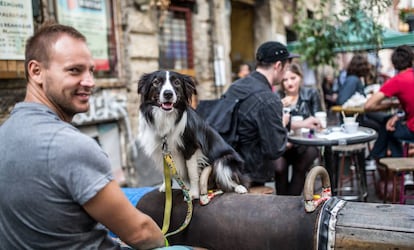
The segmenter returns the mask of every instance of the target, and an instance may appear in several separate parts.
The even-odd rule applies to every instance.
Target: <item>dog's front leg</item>
[[[200,192],[199,185],[200,178],[199,173],[198,165],[197,161],[197,157],[195,155],[192,157],[187,161],[186,162],[188,174],[190,185],[190,197],[193,199],[199,199]]]
[[[158,188],[159,192],[165,192],[166,187],[165,182],[164,180],[163,182],[159,188],[159,190]]]

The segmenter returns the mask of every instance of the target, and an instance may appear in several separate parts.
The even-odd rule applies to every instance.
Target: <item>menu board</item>
[[[25,55],[24,54],[26,41],[33,33],[34,28],[33,24],[32,1],[30,0],[1,0],[0,3],[0,60],[24,60]]]
[[[72,26],[81,32],[87,39],[89,48],[90,48],[96,64],[96,70],[109,70],[108,35],[107,7],[105,0],[57,0],[56,5],[58,23]]]

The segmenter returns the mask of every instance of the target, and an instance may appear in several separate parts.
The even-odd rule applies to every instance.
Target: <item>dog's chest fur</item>
[[[150,122],[146,120],[144,115],[141,114],[139,120],[140,127],[139,128],[139,137],[142,142],[143,148],[146,154],[150,156],[155,162],[156,166],[162,170],[163,166],[163,150],[164,136],[167,144],[167,149],[171,154],[177,171],[181,177],[186,179],[187,175],[186,161],[181,150],[185,150],[185,146],[183,142],[183,136],[187,121],[187,112],[183,113],[181,118],[177,123],[178,112],[176,111],[169,113],[164,112],[158,108],[153,108],[152,111],[154,122]]]

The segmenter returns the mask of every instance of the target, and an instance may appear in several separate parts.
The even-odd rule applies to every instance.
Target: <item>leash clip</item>
[[[162,150],[164,154],[168,154],[169,153],[168,151],[167,136],[164,136],[162,139]]]

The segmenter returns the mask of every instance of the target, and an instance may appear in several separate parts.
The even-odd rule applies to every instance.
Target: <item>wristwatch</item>
[[[403,110],[399,110],[396,112],[396,116],[400,119],[404,118],[405,116],[405,112]]]

